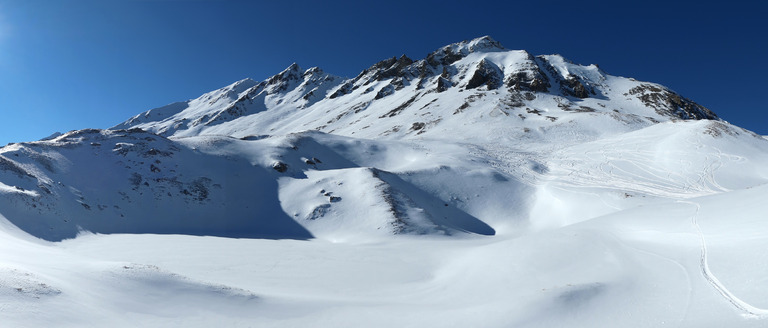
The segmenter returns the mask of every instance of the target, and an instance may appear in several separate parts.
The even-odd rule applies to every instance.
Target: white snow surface
[[[263,83],[246,79],[194,99],[147,111],[109,130],[82,130],[0,148],[0,327],[650,327],[766,327],[768,323],[768,203],[768,139],[717,119],[711,112],[659,85],[608,75],[596,66],[576,65],[557,55],[534,57],[524,51],[508,51],[488,36],[443,47],[418,62],[403,57],[384,60],[350,80],[332,76],[317,68],[302,70],[295,64]]]

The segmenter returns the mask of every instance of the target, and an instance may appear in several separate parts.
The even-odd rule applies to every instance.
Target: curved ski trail
[[[697,220],[701,206],[697,203],[688,201],[677,201],[680,203],[684,203],[696,206],[696,211],[691,217],[691,222],[699,236],[701,248],[701,253],[699,266],[703,276],[708,282],[719,294],[740,311],[744,312],[744,316],[753,318],[768,319],[768,309],[762,309],[755,307],[740,299],[728,290],[717,278],[711,271],[708,265],[708,257],[706,241],[702,230]]]

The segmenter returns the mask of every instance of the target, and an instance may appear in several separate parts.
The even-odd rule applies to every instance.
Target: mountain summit
[[[416,61],[405,56],[393,57],[378,62],[351,79],[343,79],[314,68],[303,71],[296,63],[260,83],[244,80],[189,101],[169,105],[140,114],[118,125],[114,129],[138,128],[165,136],[224,135],[243,137],[250,135],[282,134],[307,130],[314,130],[348,136],[408,138],[414,136],[439,137],[448,133],[465,137],[478,137],[471,128],[464,127],[469,121],[493,129],[513,130],[534,129],[559,130],[562,126],[591,117],[601,120],[647,125],[670,120],[705,119],[718,120],[713,112],[663,86],[607,74],[594,65],[585,66],[573,63],[558,55],[533,56],[524,50],[508,50],[488,36],[445,46]]]

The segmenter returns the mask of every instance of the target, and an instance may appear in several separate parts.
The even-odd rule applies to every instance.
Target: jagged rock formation
[[[315,130],[350,136],[381,137],[405,137],[416,134],[435,137],[448,132],[457,133],[456,126],[467,122],[482,122],[496,128],[508,128],[512,126],[557,130],[556,126],[579,118],[569,115],[584,112],[614,116],[619,112],[624,119],[630,116],[647,124],[678,119],[718,119],[714,113],[662,86],[609,75],[594,65],[586,66],[575,64],[558,55],[534,56],[525,51],[509,51],[488,36],[442,47],[420,60],[413,60],[404,55],[383,60],[364,70],[354,78],[344,79],[330,75],[317,68],[302,71],[296,64],[260,83],[247,79],[187,102],[174,104],[138,115],[114,128],[137,127],[166,136],[183,136],[213,134],[240,137],[249,135],[297,132],[305,130]],[[482,116],[502,114],[510,119],[484,122]],[[399,117],[415,117],[411,122],[400,122]],[[411,126],[421,126],[417,129],[405,128]]]

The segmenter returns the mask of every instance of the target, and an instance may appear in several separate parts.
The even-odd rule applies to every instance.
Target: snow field
[[[3,285],[4,319],[21,325],[56,321],[64,326],[137,325],[164,326],[204,326],[213,323],[262,327],[315,325],[324,326],[448,326],[459,325],[541,327],[565,324],[575,327],[613,326],[646,327],[666,325],[684,327],[719,325],[760,328],[765,322],[762,301],[768,288],[760,265],[767,239],[757,232],[768,228],[762,217],[766,207],[759,201],[768,189],[762,186],[745,190],[631,209],[557,229],[552,229],[519,237],[475,237],[453,238],[404,236],[371,242],[349,242],[242,239],[172,235],[86,235],[59,243],[24,242],[5,230],[2,245]],[[701,240],[707,243],[709,274],[714,275],[732,300],[714,289],[701,268]],[[728,216],[734,206],[749,205],[740,217]],[[701,231],[697,231],[690,218],[696,214]]]

